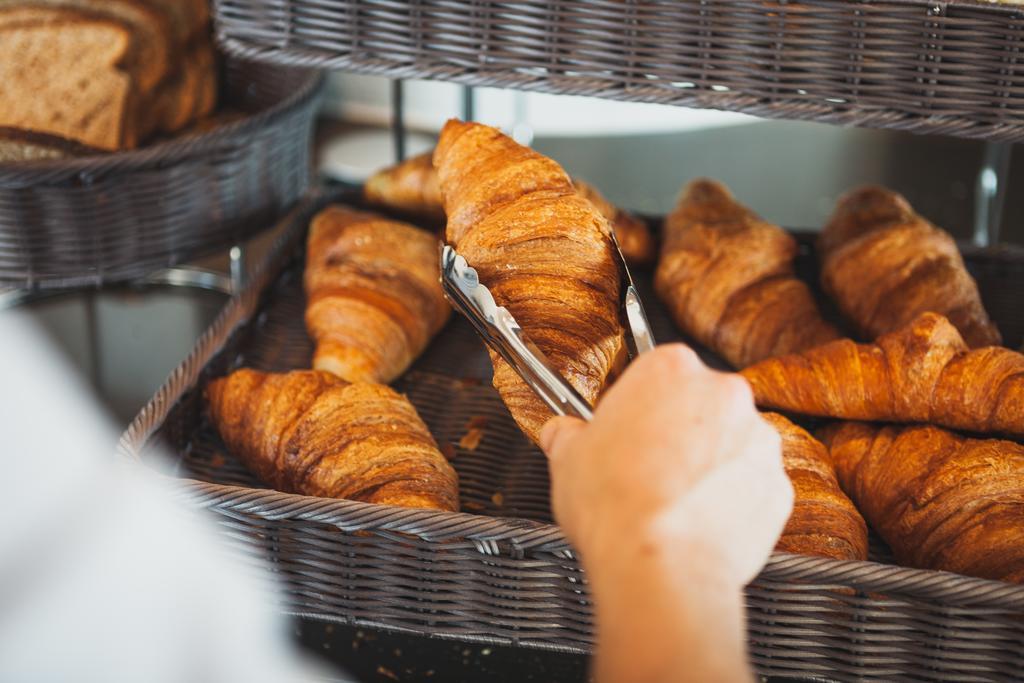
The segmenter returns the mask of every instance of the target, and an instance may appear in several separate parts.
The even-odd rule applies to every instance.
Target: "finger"
[[[601,398],[595,414],[616,413],[624,410],[629,406],[647,415],[659,408],[671,409],[666,397],[674,397],[681,387],[685,389],[693,384],[688,378],[710,372],[692,349],[680,343],[658,345],[650,352],[642,354],[626,368],[622,375]]]
[[[565,416],[553,418],[546,423],[539,434],[539,444],[547,456],[551,459],[555,459],[574,439],[586,426],[585,422],[577,418]]]

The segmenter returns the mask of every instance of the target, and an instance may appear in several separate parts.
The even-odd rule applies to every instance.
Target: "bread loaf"
[[[136,104],[131,77],[125,67],[131,41],[130,33],[124,26],[108,20],[69,17],[67,21],[19,24],[8,24],[0,29],[0,125],[43,132],[71,139],[106,150],[115,150],[135,145],[128,122],[134,117]]]
[[[156,133],[173,133],[212,111],[216,98],[216,70],[205,2],[193,0],[0,0],[0,126],[47,134],[110,151],[133,148]],[[39,154],[39,150],[19,148],[18,156]]]

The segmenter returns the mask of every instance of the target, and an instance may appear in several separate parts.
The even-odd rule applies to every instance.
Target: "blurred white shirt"
[[[200,516],[183,511],[168,495],[170,481],[138,465],[119,463],[114,453],[117,435],[72,367],[23,313],[0,312],[0,445],[3,488],[0,498],[0,681],[153,682],[245,681],[249,683],[322,679],[326,675],[301,658],[287,636],[287,623],[272,610],[277,597],[266,593],[270,581],[258,581],[229,556]]]

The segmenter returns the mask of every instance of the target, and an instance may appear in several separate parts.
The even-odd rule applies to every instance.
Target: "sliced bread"
[[[28,23],[7,23],[0,26],[0,126],[30,129],[67,138],[101,149],[114,150],[135,145],[127,124],[135,116],[132,79],[123,67],[131,45],[130,32],[121,24],[110,20],[81,17],[68,22]]]
[[[33,10],[40,21],[63,21],[67,19],[54,19],[54,12],[70,12],[79,17],[110,20],[123,25],[131,34],[131,43],[125,66],[130,69],[135,79],[135,85],[143,95],[154,90],[159,83],[164,80],[172,69],[174,50],[170,37],[170,21],[164,13],[148,5],[142,0],[0,0],[0,14],[11,12],[23,15],[28,10]]]

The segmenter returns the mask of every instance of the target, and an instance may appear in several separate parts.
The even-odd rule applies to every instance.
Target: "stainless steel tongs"
[[[592,407],[559,373],[541,351],[528,338],[508,310],[497,305],[487,287],[480,283],[477,272],[450,245],[443,245],[441,252],[441,282],[444,292],[455,308],[468,318],[484,341],[515,369],[524,380],[556,415],[569,415],[590,421],[592,417]],[[632,342],[631,355],[645,352],[654,347],[654,340],[639,296],[613,234],[613,240],[625,282],[622,303]]]

